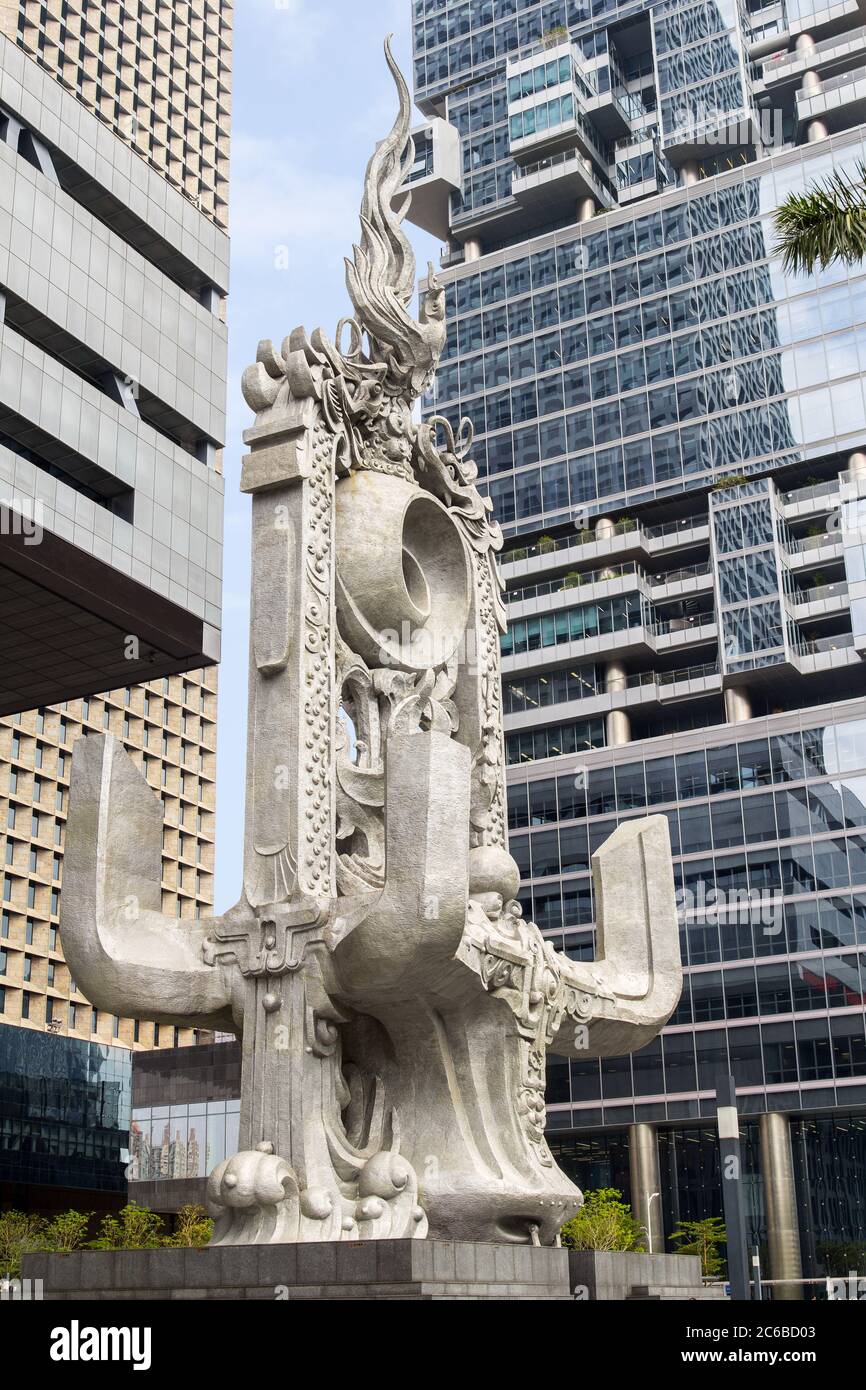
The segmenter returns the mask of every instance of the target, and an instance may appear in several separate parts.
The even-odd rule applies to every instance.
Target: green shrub
[[[622,1201],[621,1191],[611,1188],[603,1188],[584,1193],[584,1204],[579,1213],[561,1228],[562,1245],[578,1250],[617,1251],[642,1251],[646,1250],[644,1229],[633,1217],[630,1206]]]
[[[22,1255],[44,1249],[43,1236],[46,1224],[44,1218],[15,1210],[0,1213],[0,1278],[16,1278],[20,1276]]]

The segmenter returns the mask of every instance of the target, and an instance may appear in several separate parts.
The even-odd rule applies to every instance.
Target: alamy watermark
[[[44,531],[44,511],[42,501],[33,498],[12,496],[0,498],[0,536],[21,536],[26,546],[38,545],[42,542]]]

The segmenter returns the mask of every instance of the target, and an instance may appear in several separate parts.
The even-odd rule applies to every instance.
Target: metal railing
[[[783,506],[800,502],[823,499],[838,494],[839,488],[839,478],[827,482],[803,487],[787,493],[782,493],[780,499]]]
[[[719,675],[720,669],[717,661],[713,661],[670,671],[655,671],[635,673],[626,677],[626,688],[640,687],[650,685],[666,685],[710,677]]]
[[[818,654],[829,651],[851,649],[854,645],[854,638],[852,633],[844,633],[829,637],[810,641],[804,640],[796,642],[796,650],[800,656]]]
[[[579,154],[576,150],[566,150],[536,161],[531,164],[516,166],[512,176],[512,187],[522,179],[541,172],[567,164],[580,164],[581,171],[595,190],[602,201],[609,196],[604,186],[594,171],[588,168]]]
[[[835,597],[843,597],[848,595],[848,586],[845,581],[817,586],[808,589],[794,590],[789,596],[790,602],[795,606],[824,600]]]
[[[809,102],[830,92],[839,90],[844,87],[851,86],[866,80],[866,67],[860,67],[843,74],[822,80],[820,88],[809,92],[798,91],[796,99],[798,106],[804,105]]]
[[[863,42],[866,38],[866,26],[859,27],[820,41],[803,54],[788,50],[770,55],[761,61],[764,77],[775,74],[781,69],[798,66],[803,63],[810,67],[814,66],[816,58],[842,47],[862,48]]]
[[[804,553],[831,545],[837,545],[841,539],[838,531],[824,532],[816,536],[808,536],[801,538],[792,537],[782,541],[783,547],[789,555],[796,555]]]
[[[589,585],[632,575],[642,579],[649,588],[657,588],[673,582],[710,575],[711,568],[708,562],[665,572],[656,575],[650,574],[634,561],[630,561],[589,571],[570,573],[556,579],[525,586],[506,591],[505,596],[506,603],[514,603],[573,590]]]

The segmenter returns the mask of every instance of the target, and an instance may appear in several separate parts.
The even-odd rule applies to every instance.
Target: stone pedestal
[[[43,1279],[45,1300],[367,1300],[472,1301],[486,1299],[540,1299],[571,1300],[567,1249],[444,1241],[400,1239],[390,1240],[130,1251],[87,1251],[70,1254],[37,1254],[25,1256],[23,1278]]]

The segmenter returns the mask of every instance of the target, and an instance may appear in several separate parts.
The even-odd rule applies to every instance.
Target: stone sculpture
[[[93,1003],[116,1014],[238,1032],[243,1046],[241,1149],[212,1172],[206,1186],[218,1244],[431,1236],[551,1244],[582,1197],[554,1162],[544,1136],[545,1055],[621,1054],[652,1040],[678,1002],[681,972],[667,823],[658,815],[620,827],[594,857],[599,946],[595,963],[575,962],[556,952],[519,910],[519,870],[507,851],[499,641],[505,622],[496,557],[502,536],[477,485],[466,422],[456,436],[446,420],[413,421],[412,406],[431,380],[444,340],[444,289],[430,267],[417,323],[408,310],[416,283],[413,253],[400,225],[408,202],[399,195],[412,159],[409,94],[386,43],[386,56],[399,92],[399,117],[367,166],[360,237],[345,277],[355,313],[329,338],[297,328],[278,349],[264,341],[242,385],[256,422],[248,432],[241,487],[252,496],[253,555],[245,867],[241,901],[221,918],[170,920],[160,910],[162,809],[122,747],[108,735],[81,739],[74,751],[61,929],[69,967]]]

